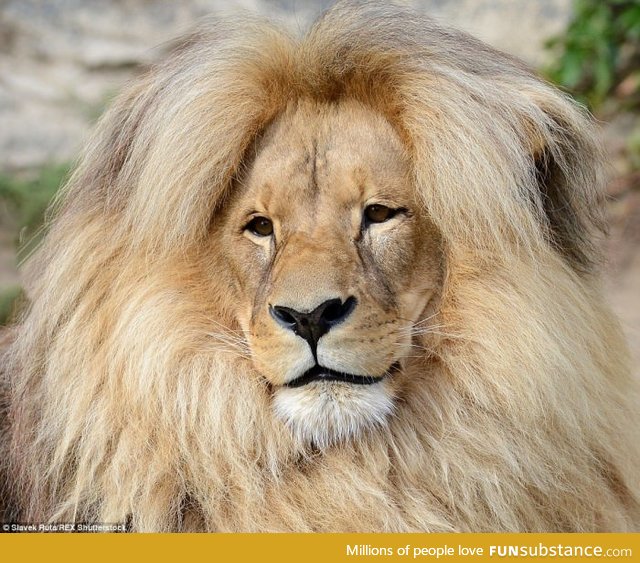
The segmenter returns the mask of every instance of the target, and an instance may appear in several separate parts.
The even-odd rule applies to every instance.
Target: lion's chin
[[[364,386],[338,382],[314,382],[298,388],[282,387],[276,390],[274,397],[274,406],[276,414],[290,428],[296,439],[306,445],[324,449],[348,440],[356,439],[369,429],[385,425],[388,417],[394,409],[394,397],[386,381]]]

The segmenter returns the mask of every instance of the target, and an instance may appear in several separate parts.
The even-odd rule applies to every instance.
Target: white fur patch
[[[282,387],[276,391],[274,399],[275,412],[286,424],[300,441],[323,449],[340,442],[356,437],[368,428],[384,424],[394,408],[393,395],[386,382],[382,382],[369,385],[356,385],[339,382],[314,382],[304,386],[295,388]]]

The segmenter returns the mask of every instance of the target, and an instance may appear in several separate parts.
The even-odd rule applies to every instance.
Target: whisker
[[[412,319],[403,317],[398,317],[399,319],[407,322],[412,323],[413,326],[419,326],[427,322],[435,317],[440,314],[440,311],[438,311],[434,313],[425,318],[418,321],[413,321]]]
[[[433,334],[439,336],[441,336],[454,339],[462,339],[465,337],[461,334],[458,334],[454,333],[438,331],[426,331],[428,332],[415,334],[415,336],[419,336],[425,334]]]

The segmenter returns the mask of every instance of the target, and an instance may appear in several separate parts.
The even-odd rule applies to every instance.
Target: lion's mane
[[[170,57],[130,85],[103,118],[58,203],[46,238],[26,271],[28,307],[5,338],[3,361],[2,441],[5,517],[22,521],[126,521],[132,530],[301,531],[579,531],[640,529],[640,465],[637,385],[629,373],[624,340],[600,293],[598,239],[603,223],[601,158],[590,119],[580,108],[512,59],[464,35],[392,6],[352,2],[337,4],[299,40],[262,21],[213,20],[177,45]],[[198,263],[212,222],[252,141],[291,100],[305,97],[323,100],[356,99],[383,114],[394,125],[411,152],[415,187],[445,240],[447,271],[437,322],[443,334],[428,350],[389,422],[354,441],[317,452],[297,443],[271,413],[269,389],[240,351],[234,354],[233,295],[222,292],[210,298]]]

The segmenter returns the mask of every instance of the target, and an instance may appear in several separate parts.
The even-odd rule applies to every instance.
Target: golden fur
[[[601,159],[589,117],[572,102],[510,58],[466,36],[384,3],[338,3],[300,40],[262,22],[211,21],[181,43],[167,60],[130,85],[104,117],[61,198],[47,237],[26,270],[29,307],[7,335],[2,354],[2,495],[7,520],[127,522],[132,530],[295,531],[640,531],[640,453],[638,385],[629,374],[625,344],[600,292],[597,249],[603,209]],[[353,367],[380,377],[397,358],[402,366],[380,383],[356,389],[345,383],[315,383],[290,397],[284,383],[306,367],[301,339],[268,323],[268,299],[312,309],[321,298],[359,296],[352,323],[328,332],[339,352],[317,350],[344,372]],[[338,215],[363,204],[356,189],[376,180],[412,212],[369,233],[369,262],[353,253],[359,238]],[[284,219],[277,219],[275,240],[288,236],[289,254],[246,234],[238,217],[249,197],[299,222],[296,233],[284,235]],[[288,168],[290,156],[317,142],[340,147],[309,173]],[[298,195],[294,182],[317,177],[318,198]],[[295,412],[298,399],[311,401],[311,411]],[[286,257],[268,269],[269,252]],[[357,354],[349,356],[348,336]]]

